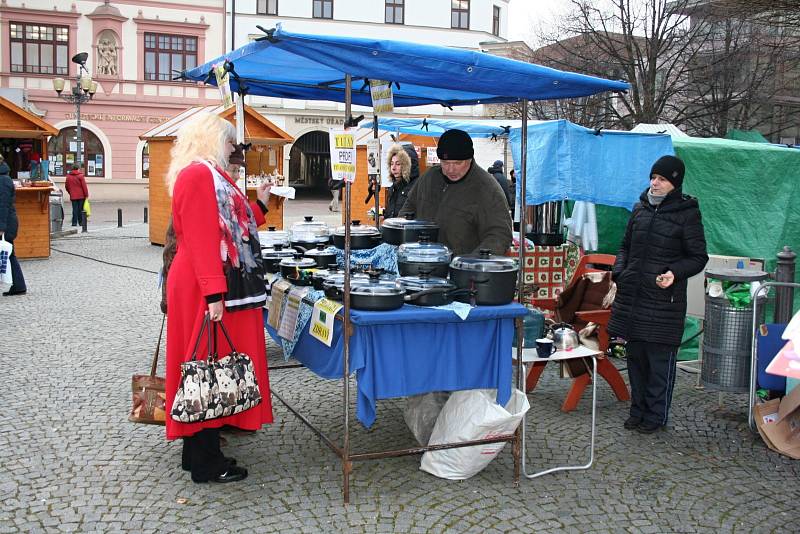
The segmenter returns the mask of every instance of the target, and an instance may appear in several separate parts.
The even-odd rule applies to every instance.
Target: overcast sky
[[[509,9],[509,40],[523,40],[532,44],[537,29],[541,26],[549,27],[557,14],[563,13],[570,3],[566,0],[510,0]]]

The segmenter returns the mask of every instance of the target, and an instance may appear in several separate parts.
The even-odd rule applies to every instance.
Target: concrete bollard
[[[144,207],[143,218],[143,222],[146,223],[148,222],[148,207]]]
[[[86,212],[85,211],[81,211],[80,215],[82,231],[84,233],[88,231],[87,227],[88,225],[88,217]]]

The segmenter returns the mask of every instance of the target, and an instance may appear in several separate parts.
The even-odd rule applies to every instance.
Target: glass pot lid
[[[314,248],[308,250],[303,254],[308,257],[323,256],[328,256],[336,254],[336,249],[333,247],[327,246],[327,244],[320,243]]]
[[[361,225],[359,220],[353,220],[351,226],[351,235],[375,236],[380,237],[380,231],[372,225]],[[338,236],[345,236],[345,226],[340,226],[335,229],[334,234]]]
[[[265,246],[271,245],[275,243],[289,243],[289,235],[288,231],[280,230],[275,230],[273,226],[267,231],[258,231],[259,242]]]
[[[301,269],[310,268],[316,266],[316,262],[313,258],[303,257],[296,254],[292,257],[286,257],[280,261],[280,267],[293,267]]]
[[[394,229],[424,230],[439,229],[439,225],[432,221],[422,220],[415,220],[413,212],[401,217],[388,218],[383,222],[382,227]]]
[[[402,276],[397,279],[397,284],[409,291],[413,291],[414,292],[437,288],[452,289],[456,288],[455,284],[444,278],[427,276],[423,275],[424,276]]]
[[[285,248],[280,244],[275,244],[274,247],[262,249],[262,257],[266,259],[286,258],[290,258],[294,256],[298,251],[293,248]]]
[[[405,295],[405,290],[396,284],[394,280],[369,278],[365,280],[360,278],[357,283],[351,283],[350,293],[358,295]]]
[[[319,241],[319,238],[328,237],[330,232],[328,225],[324,222],[318,221],[314,221],[312,216],[305,216],[303,221],[294,223],[291,228],[291,239],[294,241]]]
[[[449,248],[440,243],[432,243],[422,239],[421,241],[401,244],[398,248],[397,255],[398,261],[413,262],[428,262],[449,263],[452,257],[452,253]]]
[[[477,254],[470,254],[455,257],[450,264],[450,267],[454,269],[483,272],[513,272],[518,271],[518,259],[499,255],[493,255],[489,250],[483,249]]]

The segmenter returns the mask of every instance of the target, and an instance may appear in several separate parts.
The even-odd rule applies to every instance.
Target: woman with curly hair
[[[384,212],[384,218],[398,217],[419,174],[419,166],[417,153],[413,146],[396,144],[389,149],[387,157],[392,185],[388,189],[387,205]]]

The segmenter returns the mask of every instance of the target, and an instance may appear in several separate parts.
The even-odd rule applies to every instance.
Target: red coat
[[[221,232],[219,228],[217,201],[211,173],[203,163],[192,163],[179,173],[174,189],[172,202],[173,224],[177,240],[177,252],[170,268],[167,283],[168,316],[167,321],[166,398],[167,413],[166,436],[168,440],[191,435],[203,429],[229,425],[252,431],[273,420],[266,355],[265,333],[261,308],[232,312],[224,310],[223,322],[238,352],[248,353],[253,362],[262,397],[261,405],[236,415],[197,423],[184,424],[173,420],[169,414],[180,380],[180,363],[191,359],[191,351],[200,329],[207,306],[205,296],[222,293],[227,289],[220,253]],[[257,225],[264,224],[264,218],[257,206],[252,205]],[[228,352],[227,343],[220,334],[219,351],[221,356]],[[198,348],[198,355],[206,355],[205,335]],[[220,171],[228,180],[228,175]]]
[[[72,170],[67,175],[65,183],[65,187],[70,198],[70,200],[81,200],[89,197],[86,181],[83,174],[80,170]]]

